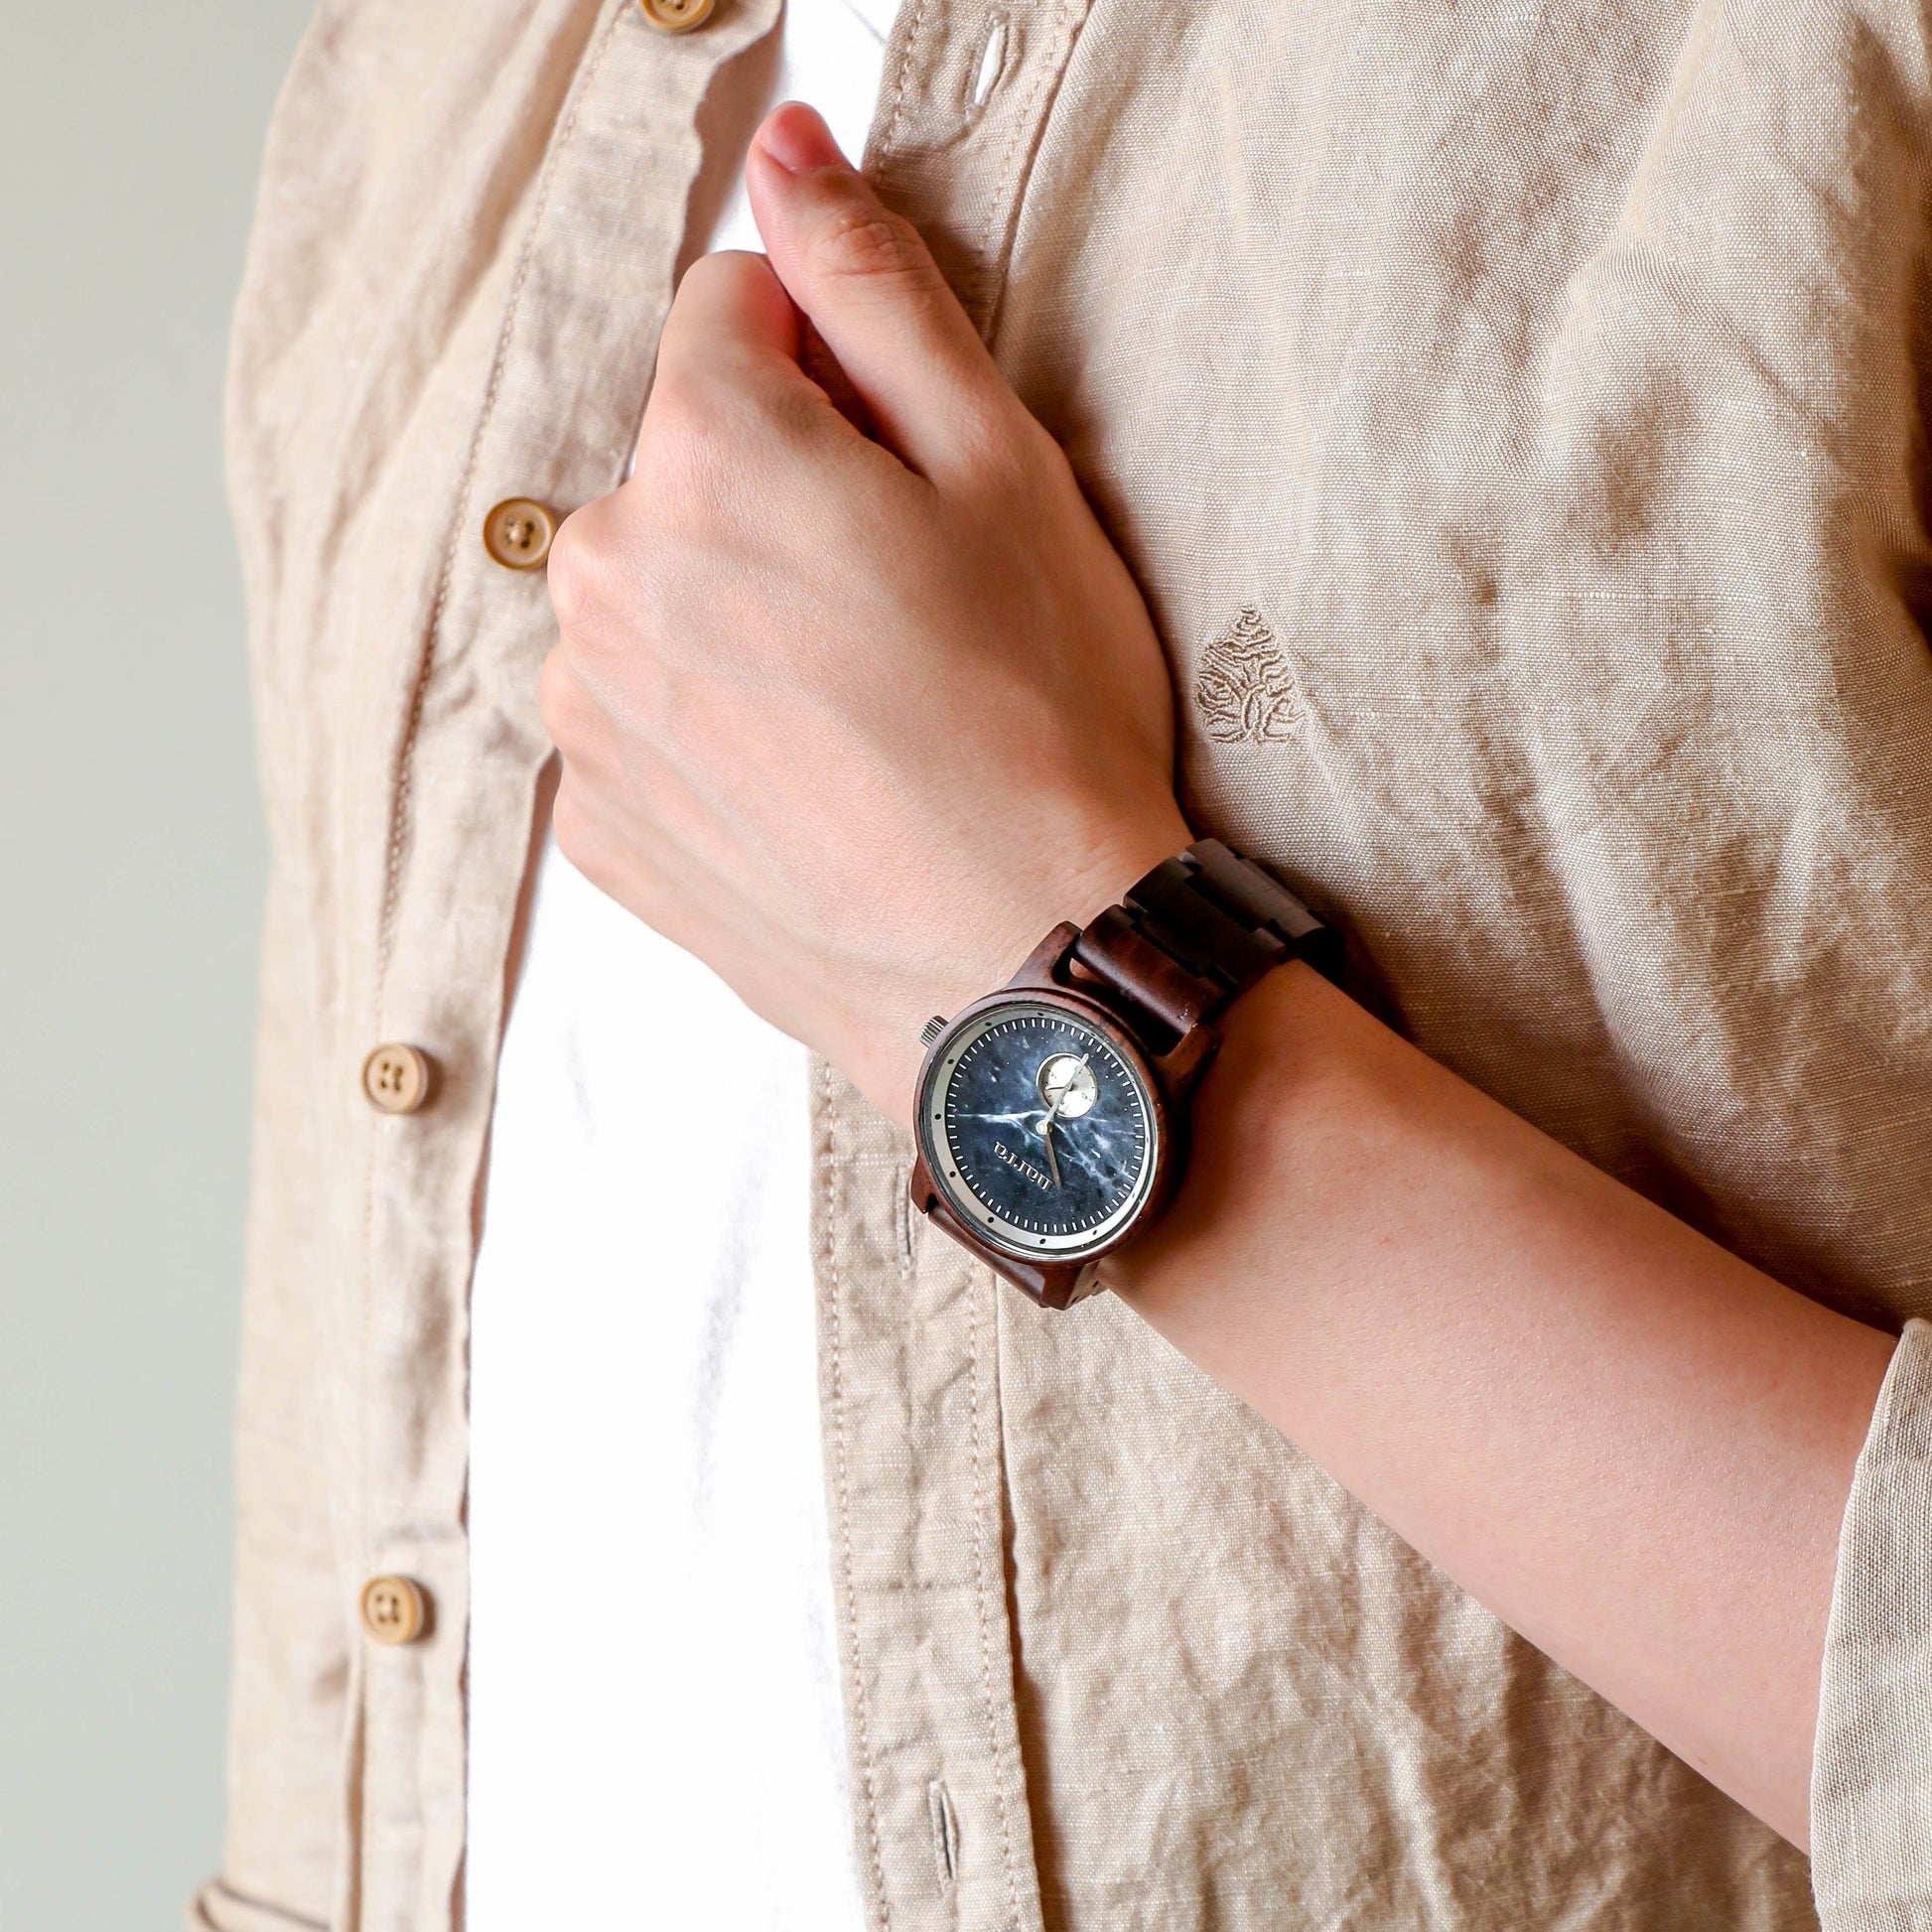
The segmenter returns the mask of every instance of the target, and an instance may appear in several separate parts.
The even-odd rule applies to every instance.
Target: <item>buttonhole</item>
[[[935,1779],[928,1783],[928,1806],[932,1830],[935,1866],[942,1893],[950,1891],[956,1879],[959,1843],[957,1822],[946,1787],[942,1781]]]
[[[910,1168],[900,1164],[896,1173],[897,1205],[896,1214],[896,1230],[898,1264],[902,1281],[909,1281],[914,1269],[913,1234],[913,1213],[910,1195]]]
[[[1008,42],[1008,17],[1004,11],[991,14],[973,73],[968,104],[969,116],[977,115],[987,103],[1002,74]]]

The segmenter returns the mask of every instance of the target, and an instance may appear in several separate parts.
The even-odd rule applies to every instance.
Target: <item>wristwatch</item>
[[[1219,1045],[1218,1016],[1272,968],[1299,957],[1338,983],[1344,963],[1340,937],[1258,865],[1217,840],[1204,840],[1159,866],[1083,929],[1065,921],[1050,932],[1004,988],[949,1019],[935,1016],[920,1033],[926,1053],[917,1081],[912,1203],[932,1221],[1044,1307],[1063,1310],[1098,1290],[1101,1260],[1153,1224],[1173,1196],[1186,1165],[1191,1097]]]

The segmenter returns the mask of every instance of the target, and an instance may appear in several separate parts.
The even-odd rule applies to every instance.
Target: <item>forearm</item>
[[[1840,1521],[1892,1341],[1773,1282],[1591,1167],[1421,1054],[1301,966],[1267,979],[1229,1014],[1227,1043],[1195,1107],[1196,1143],[1184,1191],[1159,1229],[1113,1264],[1109,1282],[1173,1344],[1294,1440],[1390,1526],[1501,1617],[1787,1836],[1805,1843],[1812,1734]]]

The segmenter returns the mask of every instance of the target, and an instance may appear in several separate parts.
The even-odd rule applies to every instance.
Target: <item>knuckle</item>
[[[823,391],[813,383],[777,384],[759,399],[759,427],[763,449],[773,457],[780,451],[795,452],[821,446],[827,432],[844,429]]]
[[[666,326],[668,330],[674,322],[681,320],[708,298],[715,287],[728,287],[732,274],[729,251],[715,250],[699,256],[686,267],[677,285]]]
[[[715,409],[717,384],[710,365],[687,357],[661,360],[652,379],[645,420],[660,433],[700,433]]]
[[[561,628],[567,632],[593,626],[609,600],[614,572],[607,542],[595,531],[586,510],[579,510],[565,519],[554,536],[547,563],[548,590]]]
[[[763,257],[741,249],[719,249],[698,257],[685,271],[673,303],[673,313],[681,307],[687,315],[694,309],[708,309],[718,302],[733,304],[770,277],[771,272]]]
[[[991,487],[1005,491],[1018,488],[1031,474],[1030,454],[1009,413],[981,394],[965,393],[956,398],[952,414],[952,436],[969,472]]]
[[[823,272],[835,278],[861,282],[918,302],[932,302],[942,285],[935,265],[917,231],[901,217],[878,206],[862,204],[841,207],[825,216],[818,231],[814,253]]]
[[[960,395],[955,404],[952,432],[966,471],[984,493],[1022,509],[1049,502],[1065,467],[1064,458],[1050,436],[1006,392],[994,395],[978,389]]]
[[[640,484],[660,515],[712,500],[729,460],[734,417],[738,412],[731,397],[710,374],[679,369],[658,374],[639,441],[632,485]]]

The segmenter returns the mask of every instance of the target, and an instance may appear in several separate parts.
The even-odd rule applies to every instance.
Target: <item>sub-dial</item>
[[[1098,1096],[1097,1081],[1087,1062],[1087,1057],[1062,1052],[1051,1055],[1040,1064],[1036,1076],[1037,1089],[1051,1116],[1060,1120],[1076,1120],[1091,1111]]]

